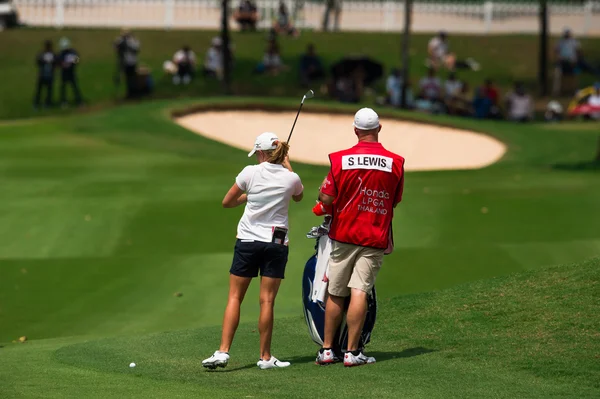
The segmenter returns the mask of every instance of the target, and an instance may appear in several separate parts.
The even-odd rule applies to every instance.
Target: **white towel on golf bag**
[[[317,251],[317,260],[311,300],[313,303],[319,302],[324,303],[328,284],[328,262],[332,247],[331,240],[328,236],[321,236],[319,240]]]

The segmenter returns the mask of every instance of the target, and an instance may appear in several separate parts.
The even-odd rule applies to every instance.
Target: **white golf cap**
[[[254,147],[248,155],[250,158],[258,150],[266,151],[271,150],[277,148],[277,143],[279,139],[276,134],[269,132],[264,132],[257,137],[255,141]]]
[[[356,128],[362,130],[370,130],[378,128],[380,124],[379,122],[379,118],[377,114],[373,109],[369,108],[363,108],[356,112],[353,125]]]
[[[222,45],[222,41],[221,37],[217,36],[215,37],[213,37],[211,41],[212,46],[220,46]]]

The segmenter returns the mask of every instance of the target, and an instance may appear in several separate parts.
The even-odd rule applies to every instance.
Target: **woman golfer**
[[[298,175],[293,172],[287,157],[289,147],[287,143],[281,142],[275,134],[266,132],[258,136],[253,149],[247,156],[257,155],[258,164],[245,167],[237,177],[235,183],[225,196],[222,203],[225,208],[231,208],[246,203],[243,215],[239,222],[233,260],[230,271],[229,296],[224,316],[220,348],[210,358],[203,360],[202,365],[208,368],[225,367],[229,360],[229,351],[240,319],[240,307],[252,278],[257,277],[260,270],[260,311],[259,322],[260,344],[260,359],[256,365],[262,369],[288,367],[290,363],[277,360],[271,353],[274,302],[281,282],[283,278],[288,257],[288,209],[290,200],[301,201],[303,194],[303,186]]]

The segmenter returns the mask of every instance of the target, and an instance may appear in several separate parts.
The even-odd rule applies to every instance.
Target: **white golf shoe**
[[[230,357],[228,353],[226,352],[215,351],[212,356],[202,361],[202,366],[206,368],[213,369],[220,367],[224,368],[228,363]]]
[[[292,363],[288,362],[281,361],[272,356],[271,357],[268,361],[266,360],[261,359],[257,362],[257,366],[261,369],[282,368],[288,367]]]
[[[315,364],[320,365],[327,365],[337,363],[341,361],[341,360],[337,355],[334,350],[330,348],[326,349],[325,348],[321,348],[317,353],[317,358],[316,356]]]
[[[373,357],[369,357],[363,354],[361,350],[358,354],[354,354],[350,351],[345,353],[344,360],[344,366],[349,367],[359,366],[369,364],[374,364],[377,360]]]

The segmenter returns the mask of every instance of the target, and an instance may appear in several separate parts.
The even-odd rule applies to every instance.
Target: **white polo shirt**
[[[243,240],[252,240],[264,242],[271,242],[274,227],[283,227],[288,229],[288,214],[289,202],[293,195],[300,195],[303,191],[303,186],[297,173],[291,172],[281,165],[264,162],[260,164],[245,167],[236,178],[236,184],[247,193],[248,198],[243,215],[239,222],[237,232],[237,238]],[[289,239],[286,236],[286,244]]]

